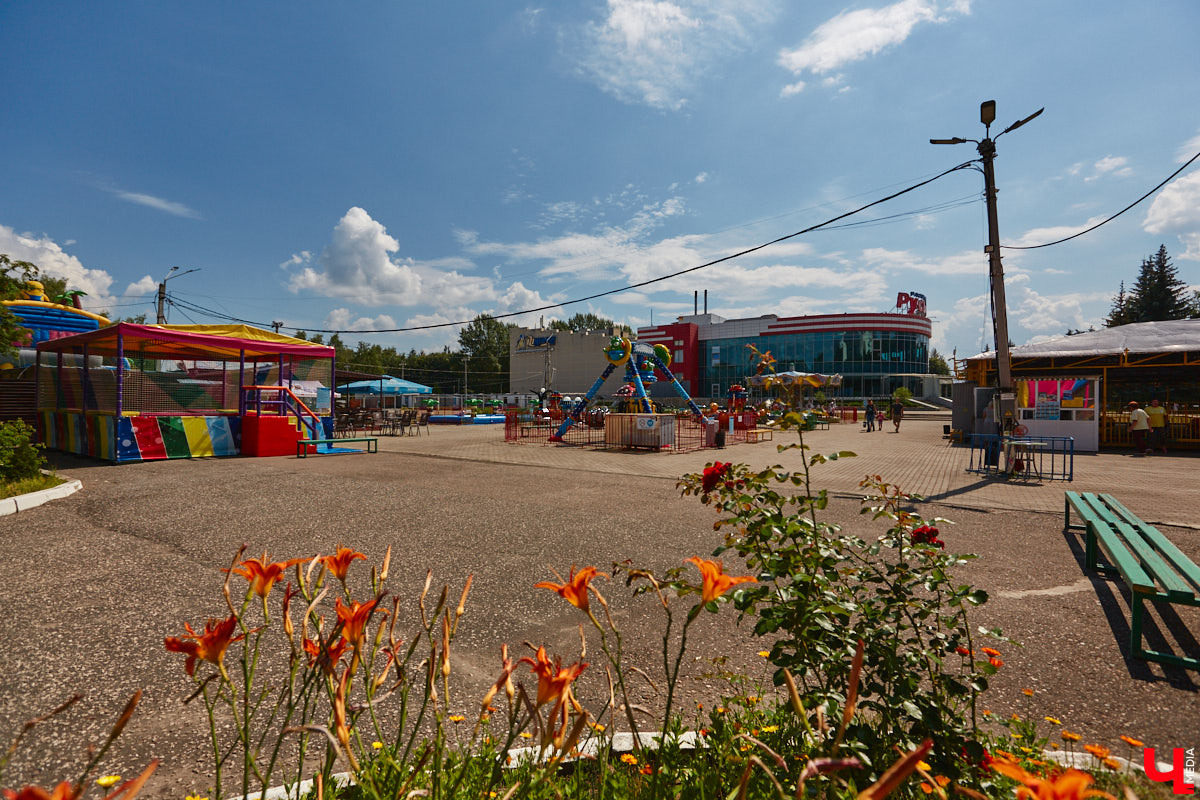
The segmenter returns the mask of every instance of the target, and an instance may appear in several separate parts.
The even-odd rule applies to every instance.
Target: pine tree
[[[1123,280],[1121,281],[1118,295],[1114,297],[1109,316],[1105,321],[1106,327],[1116,327],[1131,322],[1129,308],[1131,296],[1126,293]]]
[[[1156,254],[1142,262],[1139,275],[1127,303],[1129,322],[1140,322],[1183,319],[1189,318],[1193,309],[1187,293],[1188,285],[1178,278],[1177,272],[1167,253],[1165,245],[1161,245]]]

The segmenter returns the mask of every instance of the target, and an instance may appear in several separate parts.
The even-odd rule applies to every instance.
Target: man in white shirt
[[[1130,401],[1129,405],[1130,413],[1130,430],[1133,440],[1135,452],[1140,455],[1148,454],[1152,452],[1147,446],[1146,438],[1150,430],[1149,417],[1136,401]]]

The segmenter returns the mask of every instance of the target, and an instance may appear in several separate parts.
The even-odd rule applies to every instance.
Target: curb
[[[64,483],[44,490],[8,498],[0,499],[0,516],[5,516],[28,510],[44,504],[50,501],[67,497],[82,489],[82,482],[77,479],[66,479]],[[49,474],[44,469],[42,474]]]

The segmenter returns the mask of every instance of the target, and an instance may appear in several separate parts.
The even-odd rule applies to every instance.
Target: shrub
[[[15,420],[10,422],[0,423],[0,481],[7,482],[37,477],[44,463],[39,451],[43,445],[31,441],[35,431],[22,420]]]
[[[928,737],[936,743],[929,759],[943,775],[963,779],[964,757],[980,754],[973,703],[1002,662],[993,648],[976,648],[968,621],[968,608],[987,602],[987,593],[953,581],[950,570],[970,557],[945,552],[941,540],[928,541],[925,521],[903,507],[910,497],[873,475],[860,484],[871,492],[861,512],[891,522],[888,530],[873,541],[842,533],[839,526],[818,519],[828,500],[826,492],[811,493],[809,467],[828,459],[813,454],[798,473],[777,466],[754,472],[745,466],[715,463],[701,475],[686,476],[680,486],[724,515],[713,527],[725,531],[725,542],[715,553],[733,550],[757,573],[759,583],[735,595],[736,608],[755,618],[754,633],[772,640],[769,657],[776,666],[775,683],[784,684],[788,670],[797,678],[800,703],[826,720],[847,720],[841,747],[875,770],[898,748],[909,750]],[[788,414],[784,427],[800,425],[799,415]],[[843,451],[830,459],[854,455]]]

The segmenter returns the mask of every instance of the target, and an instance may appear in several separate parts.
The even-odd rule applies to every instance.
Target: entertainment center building
[[[918,397],[928,395],[931,322],[925,315],[924,299],[920,294],[901,294],[897,302],[898,313],[858,313],[789,317],[770,314],[753,318],[727,320],[709,313],[681,317],[673,324],[638,328],[638,341],[668,346],[672,354],[671,370],[690,394],[700,397],[724,397],[732,384],[743,384],[756,370],[755,356],[749,345],[776,358],[775,370],[843,375],[840,396],[885,396],[902,386]]]

